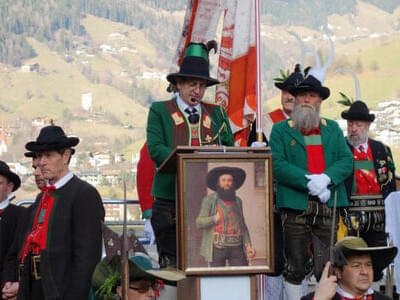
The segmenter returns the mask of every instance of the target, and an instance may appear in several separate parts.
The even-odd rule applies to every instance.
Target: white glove
[[[151,225],[151,219],[149,218],[148,217],[145,221],[144,226],[144,230],[145,236],[149,239],[150,243],[148,244],[153,245],[155,242],[155,238],[152,226]]]
[[[310,194],[316,196],[322,193],[324,189],[326,189],[329,184],[331,181],[329,177],[326,174],[322,173],[323,174],[313,175],[305,175],[306,178],[310,180],[307,184],[308,189]]]
[[[251,147],[266,147],[266,143],[264,142],[260,142],[254,141],[253,143],[252,141]]]
[[[319,198],[321,203],[327,203],[329,201],[331,194],[330,190],[328,189],[323,190],[319,195],[318,193],[318,196]]]

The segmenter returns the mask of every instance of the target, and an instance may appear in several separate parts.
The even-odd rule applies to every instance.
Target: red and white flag
[[[217,87],[216,98],[216,102],[223,104],[227,111],[233,133],[235,134],[235,145],[247,146],[248,126],[248,120],[253,120],[257,111],[256,90],[256,78],[257,74],[255,34],[255,14],[254,1],[234,0],[236,1],[227,1],[225,9],[222,36],[220,46],[220,53],[218,71],[218,79],[223,83]]]
[[[223,13],[223,22],[220,45],[220,52],[217,78],[221,82],[216,89],[215,102],[224,106],[227,112],[232,130],[235,135],[235,145],[246,146],[248,131],[248,120],[253,120],[257,111],[256,86],[257,66],[256,62],[255,17],[254,1],[242,0],[188,0],[182,33],[178,45],[171,72],[176,72],[179,68],[184,55],[184,51],[190,42],[200,42],[205,43],[210,40],[216,39],[216,31],[221,14]]]

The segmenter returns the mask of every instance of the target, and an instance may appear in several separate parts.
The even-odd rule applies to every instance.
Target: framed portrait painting
[[[273,272],[273,247],[272,174],[271,155],[267,153],[255,153],[244,152],[240,153],[203,153],[177,154],[178,210],[177,220],[178,246],[178,266],[189,275],[246,274]]]

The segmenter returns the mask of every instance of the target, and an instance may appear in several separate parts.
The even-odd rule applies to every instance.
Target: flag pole
[[[256,81],[256,86],[257,108],[256,125],[257,141],[259,142],[263,142],[262,128],[261,119],[261,113],[262,108],[261,99],[261,71],[260,38],[260,11],[259,0],[255,0],[255,31],[256,53],[256,68],[257,72]]]

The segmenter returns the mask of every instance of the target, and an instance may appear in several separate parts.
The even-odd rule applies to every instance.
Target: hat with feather
[[[322,65],[319,57],[315,50],[316,49],[309,48],[306,50],[312,52],[315,57],[316,61],[316,66],[311,68],[305,76],[303,81],[299,84],[291,89],[289,92],[295,96],[296,96],[300,93],[309,91],[318,93],[323,100],[327,99],[330,95],[330,91],[328,87],[323,86],[326,76],[326,73],[328,68],[332,62],[334,58],[334,47],[333,42],[330,38],[330,51],[329,56],[326,63]]]
[[[209,68],[209,53],[212,48],[216,53],[217,49],[217,42],[213,40],[208,42],[207,41],[207,45],[200,43],[190,43],[186,49],[185,53],[179,72],[167,74],[167,79],[172,85],[176,85],[176,78],[181,77],[187,77],[203,79],[207,80],[207,86],[211,86],[220,83],[217,79],[210,77]]]

